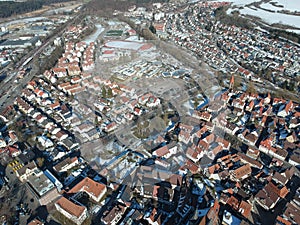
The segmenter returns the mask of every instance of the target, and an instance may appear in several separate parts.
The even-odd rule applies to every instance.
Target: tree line
[[[235,12],[232,14],[227,14],[228,5],[224,7],[221,7],[216,9],[214,12],[216,19],[224,24],[231,26],[233,25],[244,28],[251,29],[253,28],[253,26],[249,21],[249,20],[240,16],[239,13]]]
[[[42,8],[45,5],[54,4],[52,3],[67,2],[71,0],[27,0],[29,1],[21,2],[16,2],[10,1],[0,2],[0,17],[3,18],[12,16],[37,10]]]
[[[132,5],[141,6],[146,6],[153,3],[158,2],[167,2],[170,0],[108,0],[91,0],[86,6],[86,10],[91,14],[100,14],[101,16],[110,17],[112,16],[114,11],[116,10],[121,11],[123,12],[128,10]]]

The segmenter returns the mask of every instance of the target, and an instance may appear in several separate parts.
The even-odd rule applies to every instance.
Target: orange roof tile
[[[83,214],[86,208],[83,206],[78,205],[72,202],[66,198],[65,197],[61,197],[55,204],[59,205],[61,208],[70,214],[78,218]]]
[[[105,191],[106,187],[105,185],[100,183],[96,182],[93,180],[87,177],[86,177],[68,192],[69,193],[77,193],[83,191],[96,197],[97,198]]]

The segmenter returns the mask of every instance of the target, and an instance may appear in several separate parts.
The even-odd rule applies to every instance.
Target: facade
[[[64,197],[61,197],[55,204],[56,209],[66,217],[71,220],[76,224],[78,225],[82,224],[85,219],[86,219],[88,215],[86,207],[79,205],[76,204]]]

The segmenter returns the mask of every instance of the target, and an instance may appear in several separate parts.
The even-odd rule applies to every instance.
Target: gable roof
[[[169,149],[167,145],[164,146],[158,149],[154,152],[157,156],[161,157],[166,155],[171,152],[169,150]]]
[[[65,211],[74,216],[78,218],[83,214],[86,208],[83,206],[78,205],[76,204],[64,197],[62,197],[54,204],[56,204],[60,207]]]
[[[95,198],[97,198],[105,191],[106,187],[105,185],[97,182],[93,180],[88,177],[86,177],[71,189],[68,193],[72,193],[70,194],[81,192],[85,192],[90,195],[95,196]]]

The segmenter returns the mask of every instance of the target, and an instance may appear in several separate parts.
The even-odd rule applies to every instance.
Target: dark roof
[[[27,164],[32,161],[35,157],[35,153],[31,150],[27,150],[26,152],[21,153],[18,157],[22,162],[22,163],[26,165]]]

